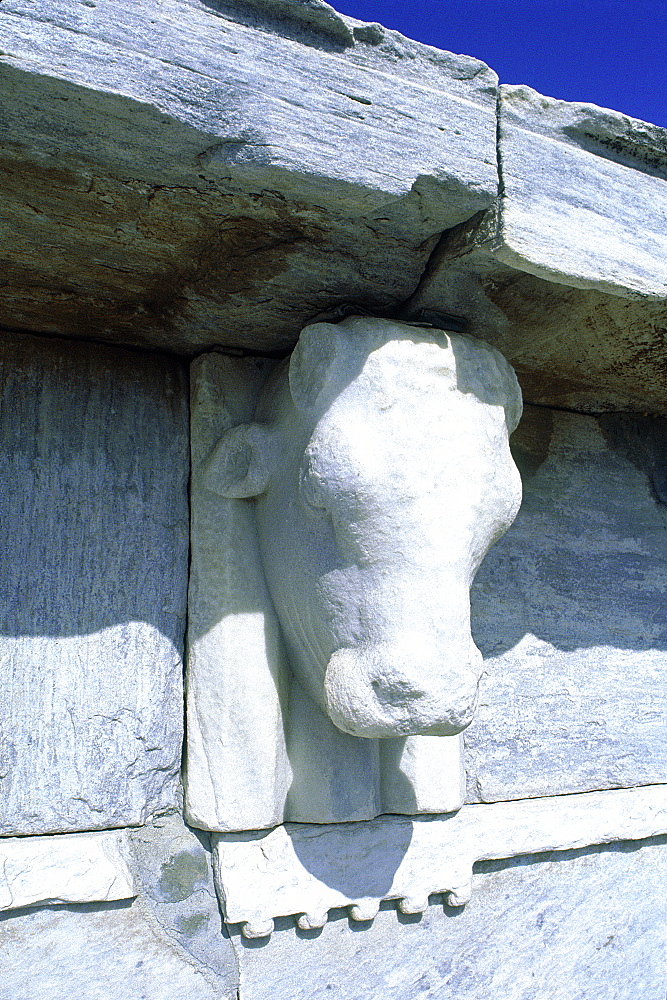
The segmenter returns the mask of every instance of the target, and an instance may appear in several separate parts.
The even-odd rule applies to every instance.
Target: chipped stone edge
[[[128,864],[129,846],[125,829],[110,831],[0,839],[0,910],[11,910],[30,906],[117,901],[134,898],[136,894],[132,875]]]
[[[463,906],[470,898],[474,862],[579,848],[625,840],[639,840],[667,833],[667,784],[626,789],[583,793],[526,800],[464,806],[458,813],[429,817],[384,816],[372,821],[338,825],[288,824],[266,831],[237,834],[217,834],[212,837],[215,883],[227,924],[239,924],[245,938],[263,938],[273,933],[275,917],[294,917],[301,931],[323,927],[331,909],[344,907],[353,921],[371,921],[383,900],[394,900],[403,914],[421,913],[428,907],[429,895],[443,893],[449,906]],[[395,871],[386,891],[378,892],[376,874],[391,855],[396,859]],[[341,887],[354,881],[361,891],[354,895]],[[319,877],[306,867],[309,859],[318,873]]]

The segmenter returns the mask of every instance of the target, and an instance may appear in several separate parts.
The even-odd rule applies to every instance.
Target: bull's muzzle
[[[448,736],[458,734],[471,723],[475,709],[483,658],[471,638],[457,650],[441,649],[419,636],[410,635],[395,641],[337,650],[329,659],[324,685],[328,714],[338,728],[354,736],[380,738],[420,735]]]

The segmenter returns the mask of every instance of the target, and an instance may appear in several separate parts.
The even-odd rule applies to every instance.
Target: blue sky
[[[667,128],[667,0],[487,0],[329,0],[340,12],[368,21],[377,21],[415,39],[455,52],[476,56],[489,64],[504,83],[526,84],[549,96],[567,100],[589,102],[614,109]]]

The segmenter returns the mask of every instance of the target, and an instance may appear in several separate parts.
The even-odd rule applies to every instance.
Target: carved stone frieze
[[[352,921],[372,921],[382,900],[395,900],[403,914],[424,912],[432,894],[444,893],[449,906],[464,906],[470,897],[473,864],[477,861],[583,847],[620,840],[639,840],[667,832],[667,785],[656,786],[463,807],[456,815],[418,818],[385,817],[366,823],[321,826],[292,823],[264,833],[214,835],[214,867],[218,890],[227,922],[242,924],[242,933],[251,939],[272,934],[274,917],[294,915],[302,931],[325,925],[329,909],[347,907]]]
[[[521,397],[515,375],[501,355],[478,340],[394,321],[352,316],[338,325],[320,323],[304,329],[291,359],[277,366],[259,395],[260,367],[219,358],[197,361],[193,381],[193,577],[191,586],[190,709],[187,807],[191,821],[214,830],[261,828],[289,819],[312,823],[368,819],[383,812],[444,812],[462,805],[458,734],[471,722],[482,661],[470,634],[469,585],[488,548],[510,526],[521,501],[520,477],[509,452],[508,437],[521,415]],[[220,718],[213,708],[226,692]]]

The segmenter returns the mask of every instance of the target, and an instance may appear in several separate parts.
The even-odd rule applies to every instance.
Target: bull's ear
[[[226,432],[217,444],[203,469],[203,483],[205,488],[228,498],[247,498],[256,496],[264,492],[270,479],[274,441],[274,436],[268,427],[255,423],[239,425]]]

